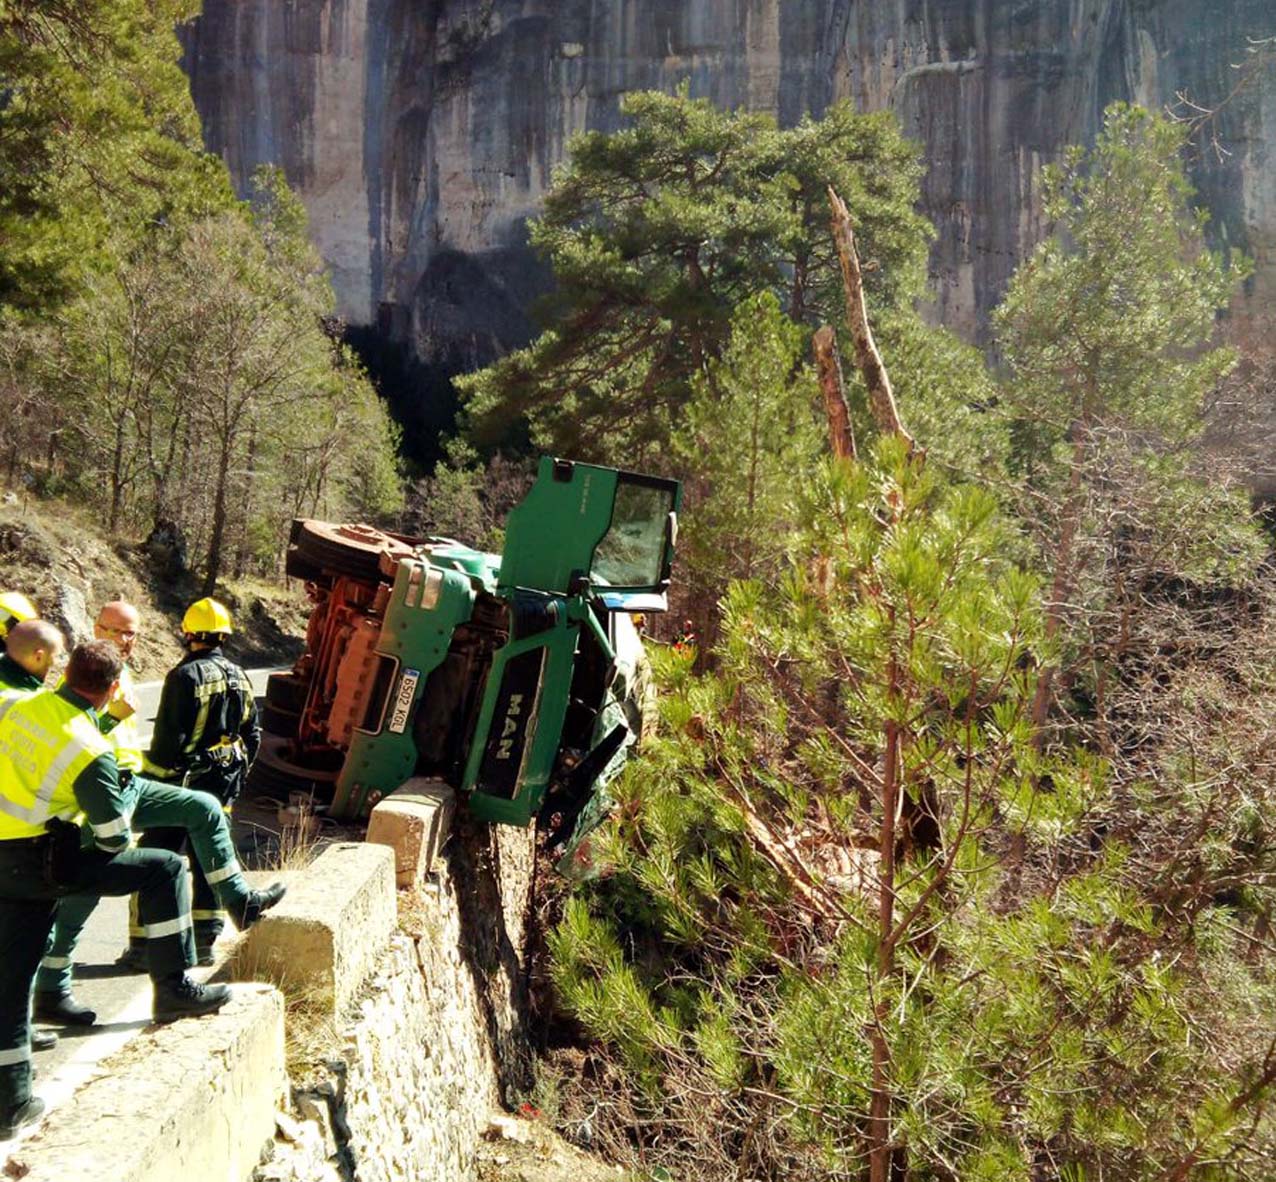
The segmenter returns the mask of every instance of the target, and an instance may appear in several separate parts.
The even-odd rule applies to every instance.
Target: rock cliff
[[[1267,0],[207,0],[203,16],[184,31],[187,67],[209,146],[224,156],[240,184],[263,161],[281,164],[309,207],[315,238],[332,269],[343,316],[354,325],[374,325],[424,358],[452,367],[472,365],[529,337],[528,305],[547,280],[525,247],[525,230],[574,131],[615,126],[619,95],[636,88],[672,88],[682,81],[723,105],[769,109],[787,122],[847,95],[864,109],[893,108],[929,163],[922,204],[939,231],[932,261],[937,317],[976,340],[1014,267],[1041,234],[1039,170],[1068,144],[1092,137],[1105,104],[1117,98],[1163,107],[1181,93],[1209,106],[1232,92],[1248,38],[1276,34],[1276,11]],[[1269,79],[1246,88],[1223,108],[1214,124],[1219,148],[1201,151],[1193,168],[1218,241],[1240,246],[1256,257],[1255,299],[1276,283],[1276,84]]]

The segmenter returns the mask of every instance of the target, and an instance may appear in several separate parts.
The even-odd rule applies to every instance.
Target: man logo
[[[523,693],[511,694],[503,726],[502,735],[496,755],[497,760],[508,760],[511,756],[514,744],[514,737],[518,731],[518,720],[522,714]]]

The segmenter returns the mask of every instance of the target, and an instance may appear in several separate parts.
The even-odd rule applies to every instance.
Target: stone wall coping
[[[70,1103],[54,1109],[41,1126],[11,1153],[3,1174],[31,1182],[67,1182],[84,1178],[100,1182],[239,1182],[250,1177],[275,1129],[275,1114],[289,1091],[285,1065],[283,1000],[277,989],[265,984],[238,984],[230,1002],[215,1015],[149,1028],[100,1064],[98,1076],[81,1088]]]
[[[244,935],[235,949],[227,971],[234,979],[270,979],[286,994],[335,1013],[345,1008],[358,992],[398,924],[394,853],[388,847],[360,842],[338,842],[327,847],[290,887],[287,896]]]

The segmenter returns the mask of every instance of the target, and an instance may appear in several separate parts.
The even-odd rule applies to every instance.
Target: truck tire
[[[265,698],[266,703],[281,710],[299,713],[304,709],[310,686],[309,680],[289,673],[275,673],[268,676],[266,685]]]
[[[294,522],[285,564],[289,576],[321,581],[326,576],[344,576],[374,583],[380,579],[380,557],[386,550],[399,557],[410,557],[413,549],[406,543],[370,526],[362,525],[339,525],[313,520],[299,519]]]
[[[251,769],[248,779],[248,785],[255,794],[271,796],[285,801],[291,792],[302,791],[313,794],[317,801],[324,804],[330,803],[336,786],[330,783],[321,783],[314,780],[284,772],[256,761]]]
[[[330,758],[318,760],[312,765],[301,765],[292,759],[289,739],[266,732],[249,775],[249,784],[258,791],[284,795],[295,790],[314,792],[316,797],[327,802],[331,800],[341,765],[341,753],[333,751]]]
[[[295,738],[298,734],[301,716],[299,712],[281,708],[267,701],[263,706],[261,712],[261,725],[266,732],[284,738]]]

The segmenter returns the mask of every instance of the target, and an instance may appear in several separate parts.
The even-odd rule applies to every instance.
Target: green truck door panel
[[[557,759],[579,637],[578,624],[559,615],[551,628],[511,642],[495,654],[463,780],[462,789],[470,790],[469,809],[479,819],[518,825],[529,825],[542,803]]]
[[[414,773],[417,759],[412,722],[429,675],[446,658],[456,627],[470,620],[475,596],[469,577],[460,571],[442,570],[411,558],[399,564],[377,647],[382,667],[373,697],[364,727],[355,729],[348,754],[337,782],[332,811],[334,816],[360,816]]]
[[[526,497],[509,515],[499,581],[503,589],[526,588],[563,597],[577,590],[572,580],[582,573],[619,589],[662,591],[668,583],[680,486],[676,482],[546,457],[541,460],[537,480]]]

